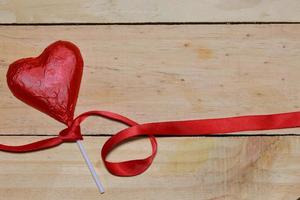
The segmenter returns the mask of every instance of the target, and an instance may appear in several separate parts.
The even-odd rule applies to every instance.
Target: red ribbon
[[[80,115],[65,129],[60,132],[58,136],[32,143],[20,146],[11,146],[0,144],[0,150],[3,151],[19,153],[35,151],[50,148],[66,142],[73,142],[83,139],[80,130],[80,123],[90,116],[98,116],[119,122],[129,126],[129,127],[119,132],[108,139],[102,148],[101,155],[106,168],[114,175],[121,176],[134,176],[143,173],[151,164],[157,152],[157,143],[154,135],[175,136],[190,136],[218,134],[244,131],[267,130],[300,127],[300,112],[296,112],[277,114],[245,116],[224,118],[212,119],[207,119],[180,121],[161,122],[140,124],[125,117],[115,113],[104,111],[90,111]],[[110,162],[106,160],[108,154],[118,145],[127,140],[139,136],[148,136],[152,146],[152,154],[146,158],[137,160],[132,160],[121,162]]]

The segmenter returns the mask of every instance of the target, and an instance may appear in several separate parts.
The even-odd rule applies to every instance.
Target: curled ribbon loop
[[[0,150],[3,151],[19,153],[35,151],[50,148],[58,145],[64,142],[73,142],[83,139],[80,130],[80,125],[88,116],[98,116],[122,123],[130,127],[119,132],[108,139],[102,148],[101,155],[106,168],[113,174],[119,176],[134,176],[143,173],[151,164],[157,152],[157,143],[154,135],[175,136],[191,136],[217,134],[244,131],[267,130],[276,129],[300,127],[300,112],[294,112],[277,114],[263,115],[257,115],[212,119],[161,122],[140,124],[121,115],[115,113],[104,111],[89,111],[80,115],[71,122],[68,127],[60,132],[58,136],[28,144],[19,146],[11,146],[0,144]],[[143,159],[125,161],[121,162],[113,162],[107,161],[107,156],[115,147],[128,140],[140,136],[148,136],[151,143],[152,149],[151,155]]]
[[[132,160],[121,162],[113,163],[115,162],[110,162],[106,160],[107,155],[117,146],[123,142],[137,136],[143,135],[137,132],[129,133],[121,131],[117,134],[113,136],[108,140],[107,140],[102,149],[101,154],[104,163],[107,169],[113,174],[119,176],[134,176],[143,173],[151,164],[156,154],[157,150],[157,143],[155,138],[152,134],[148,134],[151,143],[152,149],[152,154],[148,157],[144,159]],[[77,126],[85,119],[89,116],[98,116],[122,123],[132,128],[140,126],[139,124],[130,119],[115,113],[104,111],[91,111],[82,114],[76,118],[73,122],[72,126]],[[129,129],[124,129],[127,130]]]

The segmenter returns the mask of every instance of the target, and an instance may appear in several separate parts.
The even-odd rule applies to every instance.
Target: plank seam
[[[281,21],[283,22],[277,21],[271,21],[269,22],[125,22],[105,23],[75,23],[77,22],[71,23],[0,23],[0,26],[91,26],[120,25],[124,25],[128,26],[133,25],[242,25],[269,24],[288,24],[295,25],[300,24],[300,22],[297,21],[293,22],[289,22]]]

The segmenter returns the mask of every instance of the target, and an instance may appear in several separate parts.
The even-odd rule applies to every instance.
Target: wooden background
[[[220,117],[295,111],[300,110],[300,65],[300,2],[296,0],[236,0],[188,1],[104,0],[55,0],[51,1],[25,0],[0,0],[0,144],[20,144],[55,135],[64,127],[49,117],[25,105],[12,96],[6,85],[5,75],[9,64],[18,58],[38,55],[47,45],[59,39],[72,41],[80,46],[85,62],[84,75],[76,114],[92,109],[110,110],[130,117],[140,122]],[[13,154],[0,152],[0,200],[26,199],[30,200],[83,199],[141,199],[254,200],[297,200],[300,196],[300,144],[299,129],[292,129],[241,133],[237,136],[158,138],[159,152],[153,164],[146,173],[136,177],[126,178],[114,177],[108,173],[100,159],[100,148],[110,135],[124,127],[93,117],[82,125],[83,131],[86,135],[84,143],[107,192],[100,196],[75,144],[65,144],[50,150],[26,154]],[[141,139],[122,146],[111,155],[111,160],[120,160],[143,157],[151,152],[148,140]]]

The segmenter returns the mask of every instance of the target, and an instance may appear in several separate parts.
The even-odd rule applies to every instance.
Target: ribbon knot
[[[83,138],[81,134],[81,130],[79,125],[77,126],[72,126],[74,125],[70,126],[63,130],[59,133],[59,138],[61,138],[63,142],[76,142],[78,140],[83,140]]]

